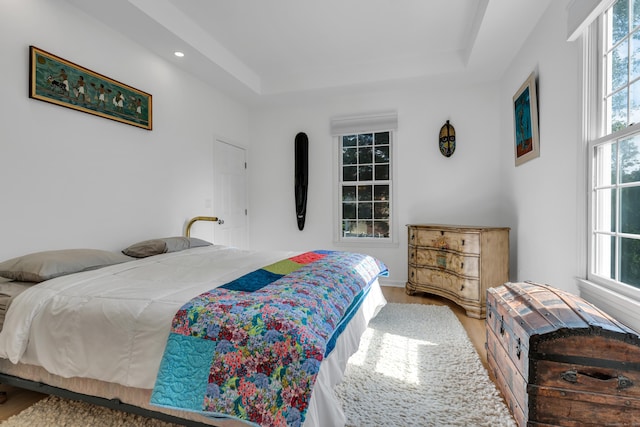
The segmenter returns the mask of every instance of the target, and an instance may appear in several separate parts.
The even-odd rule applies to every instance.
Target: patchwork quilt
[[[258,426],[301,426],[304,422],[314,383],[323,358],[331,352],[339,335],[356,312],[377,276],[387,275],[387,267],[377,259],[362,254],[334,251],[312,251],[271,264],[194,298],[176,313],[151,399],[154,405],[197,412],[214,417],[233,417]]]

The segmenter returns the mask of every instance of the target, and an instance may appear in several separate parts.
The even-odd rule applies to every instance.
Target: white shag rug
[[[135,427],[181,427],[177,425],[158,420],[103,407],[83,402],[65,399],[55,396],[49,396],[1,423],[1,427]]]
[[[355,427],[380,426],[414,426],[515,427],[514,422],[494,385],[491,381],[465,331],[453,312],[446,306],[389,303],[385,306],[376,318],[372,320],[360,343],[359,351],[349,360],[344,381],[335,389],[347,417],[347,426]],[[173,424],[84,403],[50,396],[3,422],[1,427],[77,427],[96,426],[107,427],[126,426],[169,427]]]
[[[389,303],[370,323],[360,342],[359,351],[350,358],[345,375],[346,380],[337,387],[336,392],[343,403],[343,409],[347,417],[347,426],[363,427],[368,426],[454,426],[467,427],[472,426],[511,427],[516,425],[494,384],[490,379],[463,327],[453,312],[446,306]]]

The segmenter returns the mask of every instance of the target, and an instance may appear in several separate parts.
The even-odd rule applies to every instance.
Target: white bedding
[[[13,300],[0,335],[0,357],[8,359],[12,362],[40,366],[51,373],[65,378],[76,377],[90,378],[137,388],[149,389],[153,388],[173,316],[184,303],[203,292],[224,284],[244,274],[296,254],[292,252],[250,252],[222,246],[208,246],[155,256],[91,271],[61,277],[44,282],[25,291]],[[377,281],[369,297],[341,340],[342,344],[323,362],[310,405],[306,425],[329,425],[324,417],[326,410],[331,412],[332,426],[343,422],[341,409],[336,407],[332,389],[342,376],[348,357],[357,350],[360,337],[368,322],[385,303]]]

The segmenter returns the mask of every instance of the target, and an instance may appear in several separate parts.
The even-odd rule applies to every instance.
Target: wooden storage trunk
[[[520,426],[640,426],[640,338],[637,333],[618,322],[589,303],[578,297],[546,285],[528,283],[507,283],[502,286],[488,289],[486,326],[487,336],[487,355],[489,367],[519,427]]]

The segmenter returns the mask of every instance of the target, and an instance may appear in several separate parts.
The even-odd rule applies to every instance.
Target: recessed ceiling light
[[[177,57],[184,57],[184,53],[180,51],[175,51],[174,54]]]

